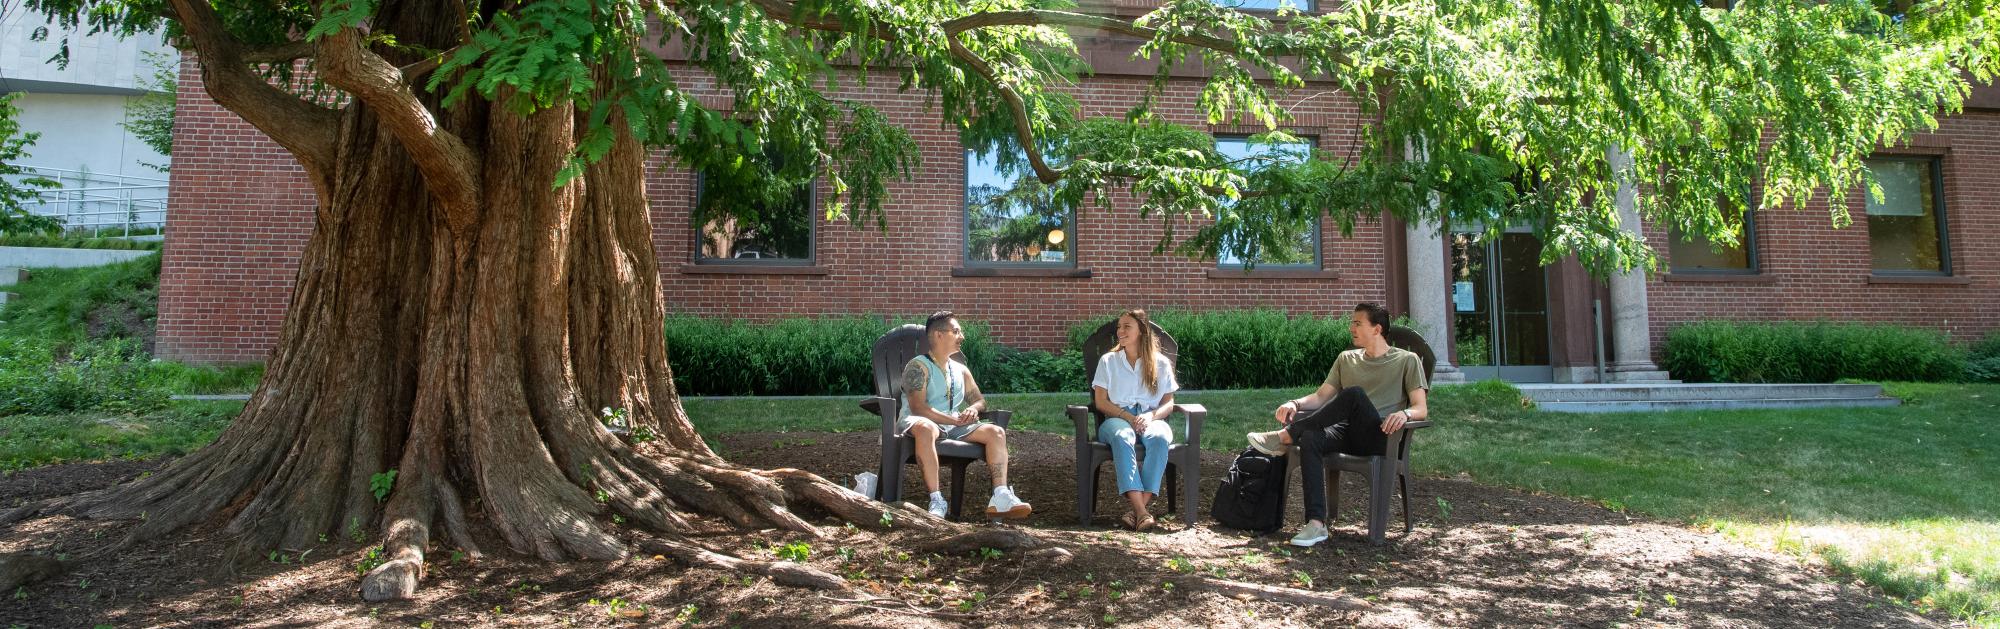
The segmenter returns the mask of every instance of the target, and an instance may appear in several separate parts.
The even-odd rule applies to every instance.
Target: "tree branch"
[[[300,40],[294,40],[283,44],[246,50],[242,57],[243,62],[253,65],[284,63],[311,56],[316,52],[317,46],[315,42]]]
[[[1064,171],[1053,168],[1047,164],[1038,146],[1027,112],[1025,102],[1011,85],[1000,78],[988,63],[963,45],[955,34],[947,34],[946,38],[950,50],[954,57],[967,64],[994,86],[1009,107],[1016,133],[1016,139],[1040,181],[1045,185],[1057,183],[1064,175]]]
[[[436,117],[403,80],[404,74],[387,60],[365,48],[358,32],[349,26],[323,39],[318,58],[322,78],[370,107],[410,155],[424,177],[425,182],[444,208],[448,224],[456,226],[468,225],[476,214],[480,198],[480,178],[475,154],[460,138],[441,127]]]
[[[303,165],[323,198],[330,189],[330,175],[336,152],[337,113],[288,93],[250,71],[248,64],[254,55],[246,55],[242,45],[231,36],[206,0],[172,0],[172,9],[197,54],[206,90],[216,101],[254,126],[292,153]]]

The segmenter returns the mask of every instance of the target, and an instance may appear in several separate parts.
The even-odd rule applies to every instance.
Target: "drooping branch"
[[[955,33],[946,34],[949,48],[954,57],[971,67],[986,80],[994,86],[1008,106],[1015,130],[1017,141],[1042,184],[1054,184],[1064,176],[1064,171],[1048,166],[1036,140],[1024,100],[1010,83],[999,77],[990,64],[963,45]]]
[[[442,207],[448,224],[455,230],[463,230],[472,224],[477,215],[481,194],[478,156],[458,136],[443,128],[437,117],[405,82],[403,72],[384,58],[366,49],[358,32],[349,26],[322,39],[318,57],[320,74],[327,82],[347,92],[370,107],[410,155]]]
[[[265,57],[261,54],[246,54],[243,46],[230,35],[207,1],[195,0],[172,0],[173,10],[197,54],[207,92],[218,102],[239,115],[294,155],[309,174],[317,192],[323,200],[331,189],[330,177],[336,154],[337,113],[286,92],[250,70],[249,64]]]

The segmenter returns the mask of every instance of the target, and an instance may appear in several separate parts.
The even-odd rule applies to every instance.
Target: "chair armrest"
[[[1430,427],[1432,423],[1426,420],[1406,422],[1404,426],[1393,435],[1389,436],[1384,452],[1393,452],[1395,459],[1407,461],[1409,447],[1414,435],[1415,430]]]
[[[879,397],[870,397],[861,402],[861,407],[879,416],[881,420],[880,431],[886,441],[902,437],[902,433],[899,429],[896,415],[899,408],[897,401],[891,398]]]
[[[1088,407],[1077,405],[1067,405],[1066,414],[1073,424],[1074,436],[1079,444],[1087,444],[1091,439],[1090,433],[1092,416]]]
[[[1008,428],[1011,421],[1012,413],[1010,410],[987,410],[980,413],[981,419],[1004,428]]]
[[[1207,412],[1205,406],[1200,404],[1182,403],[1176,403],[1176,411],[1185,415],[1187,419],[1186,442],[1198,450],[1200,446],[1200,437]]]

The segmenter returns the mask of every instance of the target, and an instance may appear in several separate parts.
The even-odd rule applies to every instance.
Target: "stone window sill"
[[[1969,285],[1971,282],[1970,278],[1961,276],[1929,276],[1925,275],[1919,276],[1885,275],[1871,274],[1868,280],[1869,284],[1923,284],[1946,285]]]
[[[1338,280],[1340,276],[1337,271],[1307,268],[1255,268],[1247,270],[1240,268],[1208,268],[1206,272],[1207,279],[1293,279]]]
[[[682,264],[677,271],[682,274],[723,274],[746,275],[786,275],[821,276],[830,274],[829,269],[823,266],[813,265],[714,264]]]
[[[1670,273],[1660,277],[1664,282],[1729,283],[1775,283],[1778,279],[1774,275],[1759,273],[1732,274],[1728,273],[1709,273],[1705,274],[1689,273]]]
[[[1038,278],[1089,278],[1093,276],[1093,271],[1087,268],[1053,267],[959,267],[951,269],[951,277],[1015,277]]]

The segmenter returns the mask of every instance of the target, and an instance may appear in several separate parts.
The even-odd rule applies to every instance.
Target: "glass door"
[[[1549,315],[1546,275],[1539,262],[1541,243],[1532,233],[1511,230],[1491,239],[1480,233],[1452,233],[1452,262],[1448,296],[1453,312],[1454,333],[1453,338],[1461,368],[1468,379],[1499,379],[1516,382],[1551,382]]]

